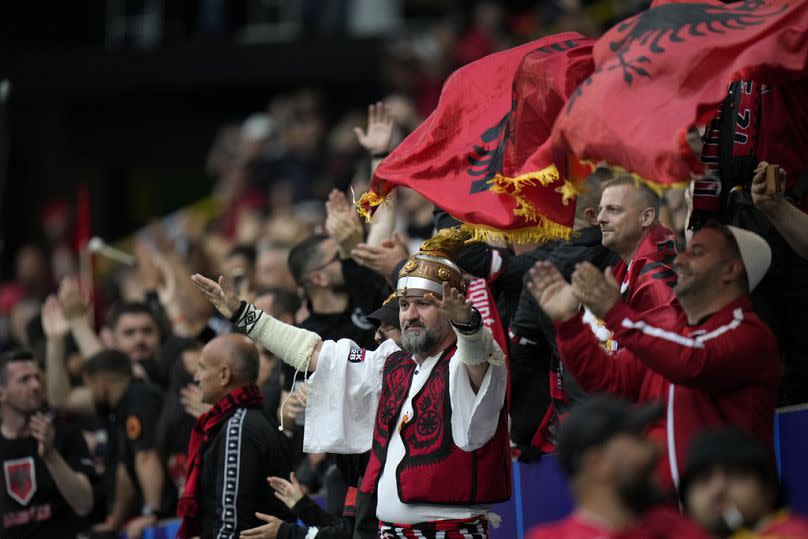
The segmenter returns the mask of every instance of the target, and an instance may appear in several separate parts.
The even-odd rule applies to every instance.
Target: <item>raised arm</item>
[[[220,275],[218,283],[199,274],[195,274],[191,278],[193,282],[218,311],[237,325],[238,329],[254,340],[259,342],[271,352],[286,363],[299,370],[316,371],[320,352],[322,348],[322,339],[315,333],[281,322],[237,297],[233,282]]]
[[[751,189],[753,202],[764,214],[793,249],[804,258],[808,258],[808,214],[804,213],[785,199],[782,192],[767,193],[766,178],[768,162],[760,162],[756,170]],[[786,172],[779,168],[779,173],[784,184]]]
[[[393,136],[396,126],[389,106],[381,102],[369,105],[367,130],[365,131],[358,127],[354,129],[359,142],[371,155],[371,176],[386,155],[392,150],[393,142]],[[385,203],[378,207],[368,234],[367,245],[378,246],[384,241],[390,239],[394,230],[396,221],[396,201],[395,194],[391,193]]]
[[[45,371],[47,384],[47,395],[49,404],[59,410],[86,415],[92,415],[95,411],[90,391],[86,387],[72,388],[66,366],[65,338],[70,329],[70,325],[65,315],[58,299],[54,296],[49,296],[43,305],[42,314],[42,324],[46,339]]]
[[[89,313],[89,307],[80,296],[78,281],[75,277],[65,277],[60,284],[58,295],[70,326],[70,330],[77,344],[83,359],[85,360],[102,350],[103,347],[90,322]]]

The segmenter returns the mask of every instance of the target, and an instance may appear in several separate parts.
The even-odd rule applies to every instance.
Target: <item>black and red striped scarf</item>
[[[176,537],[183,539],[199,535],[199,494],[198,490],[202,464],[202,457],[205,447],[210,440],[216,427],[229,419],[239,408],[261,408],[263,403],[263,397],[260,389],[255,384],[234,389],[218,401],[211,410],[197,418],[190,437],[187,460],[189,464],[184,490],[178,504],[178,514],[183,520],[182,525]]]

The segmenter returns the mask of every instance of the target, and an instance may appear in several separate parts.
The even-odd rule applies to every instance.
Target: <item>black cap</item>
[[[399,311],[399,307],[398,300],[394,297],[386,302],[378,309],[367,316],[367,318],[379,324],[384,323],[394,327],[400,330]]]
[[[734,427],[726,427],[715,430],[706,430],[697,435],[693,440],[689,448],[686,467],[679,488],[680,494],[684,497],[687,489],[695,478],[717,466],[738,467],[747,469],[757,472],[761,478],[769,482],[777,480],[772,464],[772,456],[757,439],[748,433]]]
[[[596,395],[585,400],[575,407],[561,425],[557,444],[560,466],[568,478],[574,477],[578,472],[583,454],[589,449],[604,444],[617,434],[642,432],[646,427],[662,417],[664,408],[661,402],[642,406],[632,406],[622,399],[606,395]]]

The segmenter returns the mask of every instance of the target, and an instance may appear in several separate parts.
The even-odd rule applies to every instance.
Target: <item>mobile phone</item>
[[[778,164],[769,164],[766,168],[766,194],[772,194],[782,192],[780,168]]]

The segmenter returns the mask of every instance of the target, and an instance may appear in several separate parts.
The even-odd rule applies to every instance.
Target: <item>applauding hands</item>
[[[602,319],[620,298],[619,286],[612,274],[611,267],[602,272],[588,262],[578,263],[572,277],[572,283],[567,283],[557,269],[550,263],[543,261],[537,263],[530,271],[530,280],[527,287],[537,302],[551,319],[559,322],[568,320],[577,314],[581,304],[590,309],[594,315]]]

